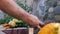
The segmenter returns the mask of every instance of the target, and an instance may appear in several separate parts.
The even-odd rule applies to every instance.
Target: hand
[[[29,23],[32,27],[36,27],[40,29],[42,25],[43,27],[44,23],[37,18],[37,17],[33,15],[32,14],[30,19],[33,20]]]

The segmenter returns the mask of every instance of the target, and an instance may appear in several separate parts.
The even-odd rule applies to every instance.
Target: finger
[[[39,26],[43,27],[45,25],[42,21],[41,23],[40,21]]]
[[[40,25],[44,25],[44,22],[40,21],[39,24]]]
[[[41,28],[38,24],[37,28],[40,29]]]

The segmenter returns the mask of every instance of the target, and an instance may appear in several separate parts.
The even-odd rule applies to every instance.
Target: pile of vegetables
[[[27,27],[27,24],[24,24],[26,23],[21,20],[19,20],[13,17],[9,16],[4,19],[1,19],[0,21],[0,25],[3,24],[6,26],[5,24],[7,24],[10,28],[10,26],[15,28],[20,27]]]

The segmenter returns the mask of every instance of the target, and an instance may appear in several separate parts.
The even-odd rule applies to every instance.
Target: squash
[[[10,26],[11,27],[15,27],[17,22],[18,22],[18,19],[14,19],[12,20],[8,23]]]
[[[40,30],[38,33],[39,34],[60,34],[60,23],[50,23],[46,25],[42,28]]]

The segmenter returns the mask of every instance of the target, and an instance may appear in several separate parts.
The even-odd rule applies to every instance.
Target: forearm
[[[4,11],[6,13],[7,13],[12,16],[16,18],[21,19],[26,22],[31,21],[30,18],[32,16],[20,7],[12,0],[0,0],[0,9]]]

